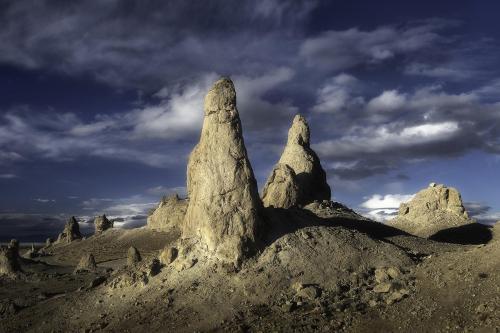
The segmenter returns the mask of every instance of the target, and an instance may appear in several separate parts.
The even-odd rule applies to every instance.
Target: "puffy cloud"
[[[367,109],[371,111],[391,111],[401,109],[405,105],[406,101],[406,96],[402,94],[399,94],[397,90],[387,90],[380,95],[370,100],[367,105]]]
[[[360,84],[358,80],[354,76],[343,73],[336,76],[327,81],[318,91],[316,104],[312,110],[316,112],[325,113],[338,113],[338,112],[362,106],[364,103],[364,97],[357,97],[353,96],[357,91]]]

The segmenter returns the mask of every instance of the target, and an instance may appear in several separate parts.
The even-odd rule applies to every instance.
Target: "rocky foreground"
[[[86,238],[81,235],[75,219],[70,219],[56,241],[20,256],[17,241],[0,249],[0,332],[221,332],[308,332],[312,331],[381,332],[498,332],[500,319],[500,227],[488,228],[468,219],[458,192],[441,185],[432,185],[409,203],[402,206],[394,227],[368,220],[346,207],[330,200],[331,191],[319,159],[310,147],[310,133],[306,120],[299,115],[293,121],[282,156],[270,175],[260,198],[257,186],[244,144],[233,83],[228,79],[220,79],[214,85],[205,98],[204,121],[200,141],[191,154],[188,165],[188,200],[175,196],[163,198],[148,220],[148,226],[131,230],[116,229],[104,215],[95,219],[95,234]]]

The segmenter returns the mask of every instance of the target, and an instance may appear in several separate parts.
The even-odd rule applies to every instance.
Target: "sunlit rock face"
[[[0,246],[0,276],[15,277],[15,274],[20,271],[20,266],[18,260],[18,256],[17,249],[11,246]]]
[[[310,147],[310,132],[309,127],[304,117],[300,115],[296,115],[290,128],[288,134],[288,140],[286,146],[278,163],[288,165],[295,173],[299,188],[300,194],[297,200],[297,204],[306,205],[314,201],[330,200],[331,196],[331,191],[326,179],[326,174],[322,167],[319,159],[314,151]]]
[[[177,194],[169,196],[163,197],[158,206],[150,216],[148,216],[147,223],[147,228],[160,231],[169,231],[173,228],[180,227],[185,216],[187,208],[187,200],[179,198]]]
[[[190,155],[187,172],[187,186],[189,201],[182,229],[182,238],[195,238],[212,253],[218,258],[224,261],[235,263],[239,262],[250,249],[255,240],[256,230],[262,205],[258,193],[256,181],[249,161],[244,143],[241,124],[236,104],[236,92],[232,81],[227,78],[222,78],[215,83],[205,97],[204,106],[204,120],[200,140]]]
[[[470,219],[463,205],[460,193],[456,189],[440,184],[431,183],[428,188],[424,189],[417,193],[413,199],[407,203],[401,203],[398,215],[395,219],[388,221],[389,224],[407,232],[422,237],[429,237],[442,230],[472,223],[474,221]]]
[[[292,207],[298,204],[301,194],[296,175],[293,169],[287,165],[278,163],[272,171],[264,187],[262,200],[265,207],[286,208]]]

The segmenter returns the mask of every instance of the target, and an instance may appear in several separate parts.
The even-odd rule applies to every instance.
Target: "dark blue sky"
[[[184,192],[186,160],[198,137],[202,119],[202,99],[208,87],[220,75],[230,75],[235,83],[247,147],[260,188],[281,153],[292,117],[299,111],[309,119],[314,147],[327,171],[334,199],[381,221],[406,199],[432,181],[458,187],[472,214],[485,223],[500,220],[500,181],[498,175],[500,163],[500,26],[498,1],[275,1],[0,1],[0,236],[0,241],[15,236],[24,240],[41,240],[60,231],[61,221],[74,214],[85,221],[102,212],[122,219],[126,228],[143,224],[146,213],[164,193]]]

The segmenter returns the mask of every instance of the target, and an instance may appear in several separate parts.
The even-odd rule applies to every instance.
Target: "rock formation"
[[[142,260],[141,256],[139,252],[134,246],[130,247],[127,253],[127,265],[130,266],[136,265],[138,263]]]
[[[147,227],[154,230],[163,231],[168,231],[175,227],[180,227],[186,213],[187,205],[187,200],[178,198],[180,197],[177,194],[169,196],[163,197],[158,206],[151,215],[147,218]]]
[[[95,229],[95,234],[99,234],[108,229],[112,228],[113,226],[113,222],[109,221],[106,216],[106,215],[103,214],[102,216],[97,216],[94,221]]]
[[[236,106],[236,93],[232,81],[227,78],[222,78],[215,83],[205,97],[204,110],[204,120],[200,140],[190,155],[187,173],[187,185],[189,201],[182,229],[182,235],[184,239],[191,238],[197,239],[205,247],[218,258],[226,262],[238,263],[249,249],[255,240],[256,229],[259,219],[260,210],[262,205],[258,193],[256,181],[249,161],[244,143],[239,115]]]
[[[287,165],[278,163],[274,168],[265,185],[262,198],[263,203],[265,207],[288,208],[297,205],[301,197],[300,188],[297,181],[296,175],[293,169]]]
[[[296,115],[290,128],[288,134],[288,140],[286,146],[278,163],[273,172],[277,171],[287,178],[276,184],[272,173],[265,187],[275,192],[291,186],[290,184],[294,182],[290,173],[283,170],[279,164],[288,165],[295,173],[296,182],[298,185],[298,195],[295,202],[287,201],[286,205],[290,206],[297,205],[306,205],[314,201],[330,200],[331,196],[331,191],[326,179],[326,175],[316,154],[310,147],[310,134],[309,127],[304,117],[300,115]],[[274,202],[266,198],[265,204],[285,208],[285,206],[281,206],[278,204],[284,204],[283,200]]]
[[[59,234],[58,238],[56,242],[59,243],[69,243],[73,241],[74,240],[83,238],[82,237],[82,236],[79,229],[79,224],[74,216],[72,216],[65,225],[63,232]],[[48,242],[46,240],[46,246]]]
[[[87,271],[91,272],[95,272],[97,270],[97,266],[94,257],[91,253],[88,253],[81,257],[81,258],[74,272],[77,273]]]
[[[16,273],[20,271],[20,268],[18,258],[18,253],[16,252],[16,248],[9,246],[0,246],[0,276],[14,277]]]
[[[178,251],[177,249],[173,247],[167,246],[161,251],[159,259],[162,264],[167,265],[171,264],[177,257],[178,253]]]
[[[456,189],[439,184],[431,183],[429,187],[417,193],[413,199],[407,203],[402,203],[400,206],[398,216],[394,219],[387,222],[391,225],[414,235],[422,237],[429,237],[442,230],[472,223],[475,222],[470,219],[463,205],[460,193]]]
[[[9,243],[8,247],[12,249],[13,252],[17,259],[18,256],[19,258],[19,243],[17,239],[11,239],[10,243]]]

